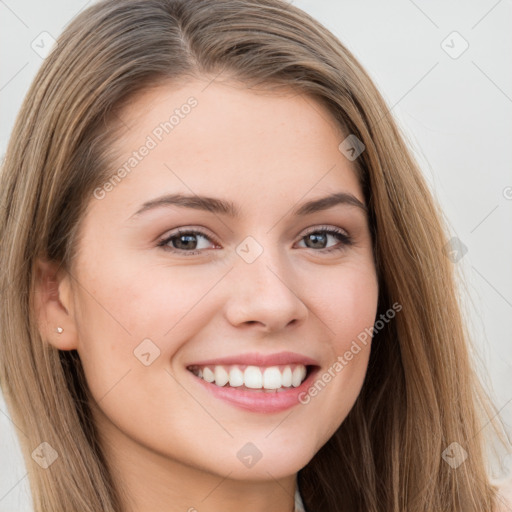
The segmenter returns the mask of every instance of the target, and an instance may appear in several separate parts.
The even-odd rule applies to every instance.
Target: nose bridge
[[[248,237],[236,247],[235,269],[231,274],[230,296],[226,313],[229,321],[234,324],[258,322],[265,325],[269,329],[276,329],[284,327],[294,320],[302,320],[307,315],[307,308],[300,298],[299,292],[295,290],[287,263],[277,244],[270,246],[265,246],[252,237]],[[272,237],[266,237],[267,242]]]

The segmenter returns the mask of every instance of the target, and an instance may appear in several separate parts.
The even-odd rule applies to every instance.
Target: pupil
[[[309,234],[309,239],[313,241],[313,247],[318,248],[316,247],[322,246],[325,241],[326,234]],[[324,247],[319,247],[322,248]]]
[[[179,245],[183,245],[183,247],[177,247],[180,248],[189,248],[193,245],[194,245],[195,240],[195,236],[193,235],[181,235],[178,239],[178,243]],[[181,244],[182,240],[186,240],[185,244]]]

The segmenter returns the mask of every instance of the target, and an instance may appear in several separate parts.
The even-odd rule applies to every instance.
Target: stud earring
[[[56,332],[59,334],[61,334],[63,332],[63,328],[59,326],[59,327],[56,328]]]

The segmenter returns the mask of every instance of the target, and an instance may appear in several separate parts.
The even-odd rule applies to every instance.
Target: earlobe
[[[72,299],[70,277],[58,263],[37,258],[35,262],[35,271],[34,308],[39,331],[43,340],[60,350],[72,350],[77,348],[77,336],[71,301]]]

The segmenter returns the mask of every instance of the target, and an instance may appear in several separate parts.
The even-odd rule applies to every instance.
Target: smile
[[[219,387],[229,387],[256,391],[271,392],[280,392],[292,387],[299,387],[306,378],[308,371],[306,365],[300,364],[278,365],[265,367],[250,365],[234,365],[189,366],[187,369],[201,379],[209,383],[212,383]]]
[[[252,365],[247,366],[234,364],[226,365],[187,366],[188,373],[197,384],[199,390],[203,390],[208,394],[233,407],[254,413],[272,414],[281,412],[296,406],[304,407],[299,399],[313,383],[316,375],[320,370],[319,366],[296,363],[284,365],[263,367]]]

